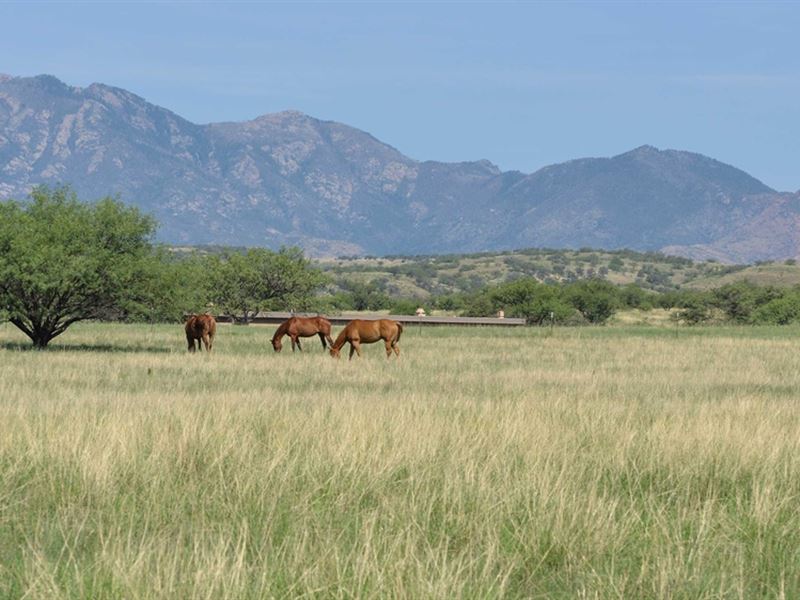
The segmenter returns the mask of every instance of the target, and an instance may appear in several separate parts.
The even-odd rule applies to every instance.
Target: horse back
[[[203,315],[194,315],[188,318],[184,328],[187,334],[199,339],[205,334],[214,337],[216,330],[216,319],[211,315],[205,314]]]

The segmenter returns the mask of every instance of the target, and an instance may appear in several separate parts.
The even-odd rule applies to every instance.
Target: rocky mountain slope
[[[800,252],[800,194],[778,193],[742,171],[701,155],[644,146],[616,157],[581,159],[547,167],[532,174],[502,172],[488,161],[449,163],[416,161],[358,129],[288,111],[237,123],[194,124],[125,90],[96,83],[83,89],[67,85],[50,75],[29,78],[0,76],[0,199],[25,197],[32,185],[70,183],[84,199],[112,194],[155,215],[161,224],[160,239],[178,244],[301,245],[316,255],[465,252],[539,246],[621,248],[664,251],[685,256],[739,262],[796,257]]]

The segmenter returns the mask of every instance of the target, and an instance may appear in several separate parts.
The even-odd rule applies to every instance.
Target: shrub
[[[593,280],[578,281],[565,287],[564,292],[564,298],[576,309],[582,314],[585,319],[591,323],[598,324],[606,322],[614,313],[618,305],[617,291],[614,285],[604,280],[593,279]]]
[[[543,324],[551,321],[562,322],[570,316],[573,312],[572,308],[562,299],[557,287],[540,283],[530,278],[524,278],[499,286],[491,291],[489,295],[495,312],[500,309],[504,310],[508,316],[525,318],[529,324]]]
[[[653,293],[649,293],[640,287],[634,284],[629,284],[618,289],[618,294],[621,304],[627,307],[648,310],[652,308],[652,303]]]
[[[749,322],[754,311],[759,307],[781,296],[783,292],[773,287],[762,287],[745,280],[723,286],[712,291],[713,304],[724,312],[729,319],[738,323],[744,323]]]
[[[774,299],[754,310],[749,321],[754,324],[765,324],[784,325],[800,321],[800,295],[793,293]]]
[[[423,305],[420,299],[416,299],[401,298],[392,301],[389,307],[390,314],[405,315],[415,315],[417,308]]]

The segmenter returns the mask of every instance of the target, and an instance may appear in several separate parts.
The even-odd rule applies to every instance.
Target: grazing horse
[[[185,330],[189,352],[195,352],[195,339],[197,342],[197,349],[202,349],[201,342],[204,344],[207,352],[211,352],[216,331],[216,320],[210,314],[196,315],[192,314],[188,318],[185,324]]]
[[[333,341],[330,335],[331,331],[331,324],[327,319],[318,316],[316,317],[292,317],[280,325],[276,331],[272,339],[272,346],[276,352],[282,351],[282,339],[284,335],[288,335],[291,340],[293,353],[296,347],[302,350],[299,337],[311,337],[317,334],[322,342],[323,350],[327,349],[326,340],[329,345],[333,346]]]
[[[393,350],[399,358],[400,352],[398,345],[403,328],[401,323],[387,319],[378,320],[353,320],[343,329],[330,349],[331,357],[339,358],[341,348],[347,343],[350,343],[349,359],[352,359],[354,351],[361,357],[360,343],[373,343],[384,339],[387,359],[391,356]]]

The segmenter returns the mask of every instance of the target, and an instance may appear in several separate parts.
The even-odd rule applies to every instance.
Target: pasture
[[[188,354],[182,326],[85,324],[72,328],[46,351],[32,351],[12,327],[0,324],[0,598],[493,598],[800,598],[800,331],[796,328],[689,328],[623,327],[559,329],[405,328],[400,359],[386,360],[382,343],[365,347],[362,360],[333,360],[314,338],[303,353],[274,353],[269,341],[275,328],[219,326],[213,354]]]

